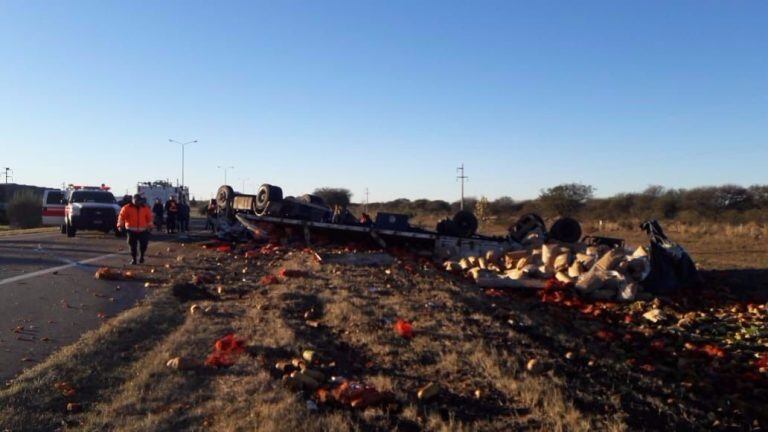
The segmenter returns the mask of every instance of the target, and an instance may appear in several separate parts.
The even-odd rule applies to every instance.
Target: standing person
[[[125,205],[121,208],[118,218],[117,225],[118,229],[127,231],[127,240],[130,250],[132,258],[130,264],[134,265],[137,264],[137,244],[140,252],[139,262],[143,263],[149,240],[149,230],[152,226],[152,218],[150,208],[145,204],[141,195],[137,194],[133,196],[132,202]]]
[[[206,230],[210,229],[215,232],[215,228],[214,219],[216,218],[217,208],[217,203],[215,199],[211,199],[209,204],[206,210]]]
[[[176,229],[176,223],[179,211],[178,204],[176,201],[174,196],[170,196],[169,200],[165,203],[166,221],[167,233],[170,234],[174,233]]]
[[[154,204],[152,208],[152,212],[154,216],[154,225],[156,229],[160,230],[163,225],[164,207],[160,198],[155,198]]]
[[[125,195],[124,195],[118,203],[118,204],[121,208],[127,204],[131,203],[132,202],[132,198],[131,195],[127,194]]]
[[[178,216],[179,222],[179,230],[183,233],[187,233],[189,228],[190,212],[190,207],[184,198],[182,197],[179,203],[179,212]]]

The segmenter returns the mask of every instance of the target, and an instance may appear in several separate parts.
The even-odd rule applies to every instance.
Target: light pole
[[[173,139],[169,139],[169,142],[174,143],[181,145],[182,153],[182,181],[181,179],[182,195],[185,182],[184,170],[185,160],[185,153],[184,148],[185,150],[186,145],[199,142],[196,140],[194,140],[187,142],[182,143]]]
[[[247,193],[246,190],[246,181],[248,181],[251,179],[249,178],[240,178],[239,180],[243,181],[242,182],[242,190],[241,188],[242,193]]]
[[[219,169],[223,169],[224,171],[224,184],[227,185],[227,171],[230,169],[234,169],[234,166],[218,166]]]

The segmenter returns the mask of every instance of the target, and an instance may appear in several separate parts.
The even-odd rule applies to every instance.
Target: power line
[[[457,175],[456,179],[461,182],[460,209],[463,210],[464,208],[464,185],[465,181],[468,181],[469,177],[465,176],[464,164],[462,163],[460,167],[457,167]]]

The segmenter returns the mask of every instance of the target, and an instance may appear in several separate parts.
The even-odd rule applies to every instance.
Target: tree
[[[756,208],[764,209],[768,209],[768,185],[753,185],[749,187],[749,191],[753,203]]]
[[[750,193],[746,188],[736,185],[724,185],[717,188],[715,195],[715,206],[720,209],[746,210],[752,206]]]
[[[666,190],[663,186],[659,185],[650,185],[642,192],[644,196],[645,195],[646,195],[654,197],[658,197],[662,195],[666,192]]]
[[[474,209],[474,213],[480,221],[486,221],[489,215],[488,212],[488,208],[489,202],[485,196],[481,196],[481,197],[475,204]]]
[[[548,189],[542,190],[539,199],[547,210],[561,216],[568,216],[572,215],[582,208],[587,201],[593,197],[594,187],[589,185],[584,185],[576,183],[562,184]]]
[[[352,193],[347,188],[338,188],[324,187],[322,188],[318,188],[314,190],[313,194],[322,198],[328,206],[340,206],[345,207],[349,205],[351,201]]]
[[[489,203],[489,212],[496,215],[507,214],[515,212],[519,209],[520,205],[515,202],[511,197],[507,196],[502,196]]]

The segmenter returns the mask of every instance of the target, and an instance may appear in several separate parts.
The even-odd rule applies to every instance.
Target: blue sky
[[[367,186],[374,201],[400,197],[458,199],[455,166],[466,163],[469,195],[535,197],[541,188],[574,181],[595,185],[599,196],[642,189],[651,184],[679,187],[727,183],[768,183],[768,1],[602,1],[598,2],[434,1],[279,1],[265,2],[45,1],[4,1],[0,3],[0,166],[12,166],[17,181],[30,184],[109,183],[121,194],[141,180],[181,177],[180,150],[167,139],[200,140],[187,148],[186,181],[195,196],[208,198],[224,180],[216,165],[232,165],[229,182],[250,191],[262,181],[282,185],[286,194],[300,194],[321,186],[349,187],[359,200]]]

